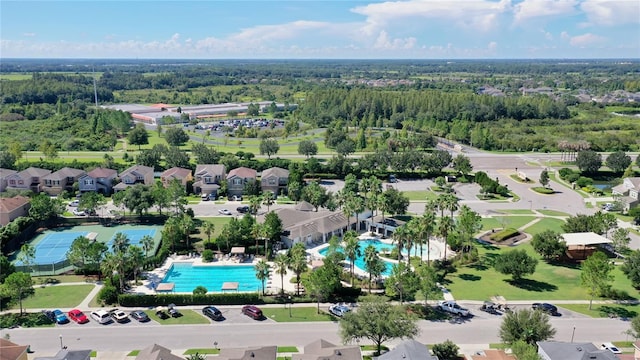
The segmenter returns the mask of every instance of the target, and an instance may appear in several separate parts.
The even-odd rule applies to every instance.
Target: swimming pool
[[[260,290],[263,284],[256,278],[254,266],[237,265],[227,266],[195,266],[191,263],[173,263],[161,283],[175,283],[174,292],[191,292],[198,286],[203,286],[210,292],[220,292],[224,282],[238,282],[238,291],[243,292],[251,292]]]
[[[395,246],[391,244],[382,242],[377,239],[368,239],[364,240],[360,240],[360,249],[361,255],[356,257],[354,264],[357,268],[366,273],[366,269],[364,257],[364,252],[367,247],[371,245],[375,248],[378,253],[383,252],[390,252]],[[391,273],[393,263],[382,258],[382,259],[387,265],[385,269],[382,273],[383,276],[389,276]],[[325,256],[329,248],[326,247],[318,251],[321,255]],[[342,251],[342,247],[338,250]]]

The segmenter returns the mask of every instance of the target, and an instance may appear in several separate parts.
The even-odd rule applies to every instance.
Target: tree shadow
[[[636,311],[627,309],[627,308],[620,306],[603,305],[599,307],[599,311],[602,316],[615,317],[626,319],[633,318],[639,314]]]
[[[508,279],[504,281],[515,287],[525,290],[529,291],[542,292],[549,292],[558,290],[557,286],[549,283],[528,279],[512,280],[514,279]]]
[[[482,277],[477,275],[471,274],[462,274],[458,276],[463,280],[468,281],[478,281],[482,279]]]

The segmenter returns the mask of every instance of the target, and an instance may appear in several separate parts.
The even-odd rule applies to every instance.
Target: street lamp
[[[571,340],[571,344],[572,342],[573,344],[574,338],[576,327],[574,326],[573,328]]]
[[[292,299],[292,298],[289,294],[288,298],[289,306],[289,316],[291,319],[292,315],[292,310],[291,310],[293,302]]]
[[[63,337],[60,333],[59,337],[60,341],[60,348],[63,349]]]
[[[218,347],[218,342],[216,341],[214,341],[214,349],[216,349],[217,351]]]

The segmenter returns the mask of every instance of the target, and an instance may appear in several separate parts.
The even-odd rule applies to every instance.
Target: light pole
[[[571,343],[573,343],[574,339],[574,337],[576,328],[574,325],[571,338]]]
[[[218,347],[218,342],[216,341],[214,341],[214,349],[216,349],[217,351]]]
[[[60,341],[60,348],[63,349],[63,337],[60,333],[59,337]]]
[[[292,315],[292,305],[293,303],[292,298],[289,294],[288,298],[289,306],[289,316],[291,319]]]

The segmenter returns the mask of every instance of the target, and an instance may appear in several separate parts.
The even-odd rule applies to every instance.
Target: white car
[[[621,354],[622,352],[621,350],[611,343],[609,342],[605,343],[604,342],[601,346],[601,349],[606,350],[608,350],[615,354]]]
[[[332,305],[330,306],[329,307],[329,312],[334,315],[338,317],[341,317],[350,311],[350,307],[343,305]]]
[[[110,311],[111,316],[116,322],[121,323],[129,321],[128,315],[123,311],[118,309],[113,309],[115,310]]]
[[[227,209],[221,209],[217,211],[219,212],[219,213],[223,215],[232,215],[232,213]]]
[[[81,210],[80,210],[76,208],[77,209],[73,209],[72,213],[76,216],[86,216],[86,215],[85,211]]]
[[[79,205],[79,200],[74,200],[68,203],[70,204],[67,204],[71,207],[78,207]]]

